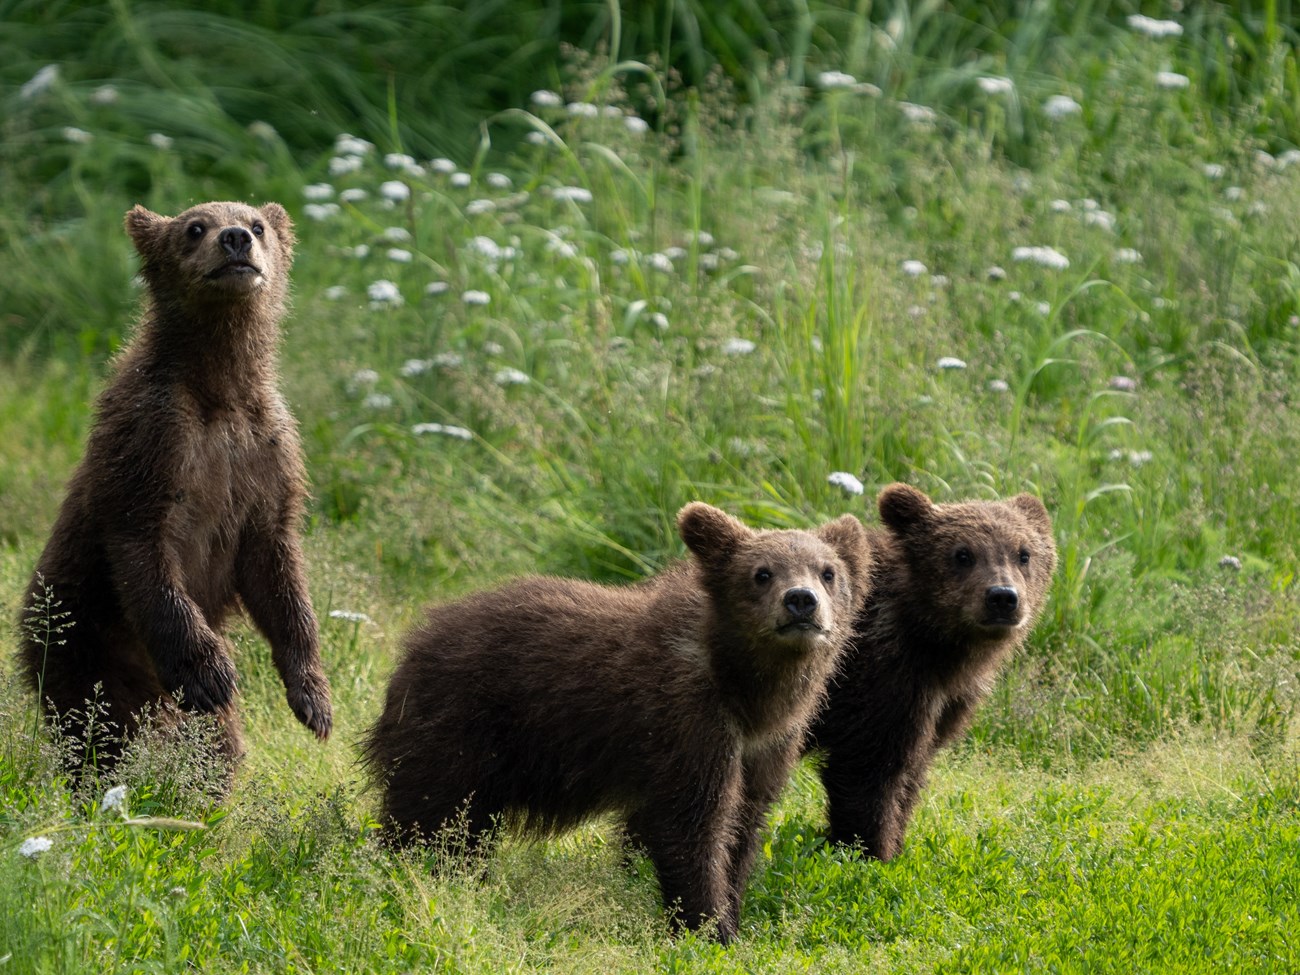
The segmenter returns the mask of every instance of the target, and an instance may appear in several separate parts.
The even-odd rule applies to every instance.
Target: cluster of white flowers
[[[959,358],[950,356],[939,357],[936,363],[936,367],[941,371],[956,370],[962,370],[967,367],[967,363],[963,360]]]
[[[904,274],[914,277],[918,277],[927,273],[928,269],[924,263],[918,260],[912,259],[902,261],[900,267]]]
[[[1014,249],[1012,255],[1013,261],[1033,263],[1056,270],[1066,270],[1070,265],[1068,258],[1060,252],[1049,246],[1019,246]]]
[[[1143,259],[1142,255],[1138,250],[1131,248],[1119,248],[1113,253],[1113,258],[1117,263],[1126,264],[1133,264],[1140,263]]]
[[[554,200],[563,202],[586,203],[592,202],[593,196],[590,190],[583,187],[572,186],[552,187],[550,194]]]
[[[127,790],[127,785],[118,785],[107,790],[101,802],[100,811],[104,812],[112,810],[117,810],[125,813],[125,801]]]
[[[979,87],[985,94],[992,96],[1011,95],[1014,91],[1014,84],[1011,79],[998,76],[982,76],[976,79]]]
[[[505,367],[498,370],[494,375],[494,381],[499,385],[505,386],[526,384],[530,382],[530,377],[525,373],[517,368],[509,367]]]
[[[397,307],[403,304],[404,300],[398,287],[394,282],[385,279],[381,279],[371,283],[367,288],[367,294],[372,308]]]
[[[461,297],[463,304],[474,306],[484,306],[490,303],[491,299],[490,295],[485,291],[471,289],[462,293]]]
[[[18,846],[18,854],[29,859],[33,859],[52,848],[53,842],[50,838],[41,836],[27,838]]]
[[[164,152],[170,150],[174,144],[174,139],[162,133],[155,132],[150,134],[148,138],[151,145],[155,148]]]
[[[747,355],[755,351],[756,345],[753,341],[738,337],[733,337],[726,340],[722,345],[721,350],[724,354],[732,356]]]
[[[1082,106],[1071,97],[1064,95],[1053,95],[1046,100],[1043,107],[1044,113],[1050,118],[1059,120],[1071,116],[1081,114]]]
[[[366,614],[362,612],[342,609],[336,609],[329,612],[329,617],[349,622],[361,623],[362,622],[371,622],[371,618]]]
[[[51,89],[58,80],[60,75],[59,64],[48,64],[39,69],[32,77],[20,87],[19,95],[22,100],[29,100]]]
[[[380,195],[385,199],[394,203],[403,202],[409,199],[411,193],[409,185],[399,180],[384,181],[379,188]]]
[[[1155,76],[1156,86],[1163,89],[1174,90],[1187,89],[1190,85],[1190,78],[1183,74],[1171,71],[1158,71]]]
[[[841,471],[835,471],[828,475],[828,481],[831,485],[841,488],[846,494],[858,496],[864,493],[864,485],[853,473]]]
[[[1134,14],[1127,18],[1128,26],[1136,32],[1152,38],[1159,39],[1181,36],[1184,28],[1177,22],[1170,20],[1159,20],[1140,14]]]
[[[411,427],[413,433],[417,435],[432,434],[442,435],[461,440],[468,441],[473,440],[473,433],[464,427],[433,422],[417,423]]]

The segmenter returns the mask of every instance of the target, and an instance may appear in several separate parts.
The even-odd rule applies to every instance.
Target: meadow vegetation
[[[1300,86],[1288,3],[1146,8],[1121,3],[711,4],[682,1],[620,16],[616,6],[477,4],[472,17],[421,4],[281,4],[201,13],[148,4],[0,3],[0,238],[7,263],[0,299],[0,972],[811,971],[1288,971],[1300,967],[1300,637],[1300,416],[1292,405],[1300,373]],[[899,479],[944,500],[1036,492],[1053,515],[1061,561],[1046,617],[983,709],[967,741],[941,756],[901,857],[885,866],[821,844],[822,795],[805,767],[780,803],[746,900],[737,946],[667,933],[648,862],[624,863],[617,824],[602,822],[546,845],[506,842],[482,870],[376,845],[375,797],[359,776],[354,743],[379,710],[398,639],[422,605],[536,570],[620,582],[644,577],[683,552],[671,526],[681,504],[700,498],[764,527],[808,526],[850,510],[872,521],[875,491]],[[20,622],[17,607],[92,419],[90,406],[139,298],[121,214],[137,201],[166,214],[212,197],[284,202],[299,227],[293,311],[282,338],[283,385],[302,428],[314,496],[304,542],[337,712],[334,739],[321,748],[291,720],[264,641],[245,625],[235,632],[251,753],[230,800],[215,803],[201,725],[182,742],[142,739],[120,772],[75,788],[58,772],[59,749],[11,668],[18,626],[57,627],[57,612]],[[861,496],[827,478],[852,473]]]

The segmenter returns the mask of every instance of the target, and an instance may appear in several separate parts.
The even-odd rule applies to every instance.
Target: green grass
[[[1183,36],[1155,41],[1126,28],[1127,5],[709,5],[682,2],[623,13],[616,64],[594,50],[611,39],[612,5],[594,4],[582,29],[545,7],[483,5],[478,19],[415,4],[344,12],[303,4],[201,14],[141,5],[0,5],[2,127],[0,237],[8,263],[0,300],[0,649],[15,647],[18,604],[92,420],[90,405],[134,315],[133,257],[119,221],[135,201],[169,213],[205,198],[279,199],[292,210],[301,238],[281,356],[284,388],[302,427],[313,491],[305,543],[337,711],[334,740],[320,748],[291,719],[264,642],[245,626],[235,631],[251,755],[227,802],[211,802],[201,740],[144,742],[120,775],[75,791],[56,771],[57,748],[6,664],[0,702],[0,971],[1290,971],[1299,965],[1297,875],[1300,492],[1297,486],[1300,296],[1295,58],[1286,5],[1189,10]],[[822,795],[804,767],[777,810],[733,948],[667,934],[648,863],[623,864],[616,824],[600,822],[547,845],[509,842],[478,872],[380,849],[354,743],[377,713],[398,640],[421,606],[534,570],[626,582],[681,554],[671,520],[679,505],[699,497],[766,527],[808,525],[848,510],[872,519],[871,496],[901,478],[944,500],[1035,491],[1053,514],[1061,562],[1044,620],[984,706],[968,739],[940,759],[902,857],[884,866],[821,845]],[[376,143],[353,171],[331,175],[334,139],[345,130]],[[586,117],[528,99],[541,86],[618,113]],[[848,70],[880,92],[818,87],[822,69]],[[1069,261],[1056,270],[1013,256],[1021,246],[1052,247]],[[861,478],[867,498],[848,497],[826,480],[837,469]],[[60,79],[26,98],[19,88],[50,62]],[[404,301],[373,308],[367,288],[385,279]],[[128,784],[127,812],[99,809],[106,788]],[[1053,120],[1042,106],[1068,93],[1081,112]],[[221,53],[201,58],[192,37],[215,29]],[[387,152],[413,153],[421,172],[390,168]],[[1011,78],[1011,94],[983,93],[983,75]],[[467,429],[469,439],[415,430],[430,422]],[[31,860],[17,852],[34,835],[53,845]],[[410,198],[386,204],[381,185],[397,179]],[[1158,87],[1165,70],[1187,75],[1187,88]],[[469,184],[428,164],[450,156]],[[235,84],[219,73],[254,63]],[[338,205],[317,221],[308,202]]]

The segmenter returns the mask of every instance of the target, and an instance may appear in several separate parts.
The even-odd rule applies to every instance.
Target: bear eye
[[[1019,558],[1020,564],[1025,565],[1029,564],[1031,556],[1031,554],[1028,549],[1022,548],[1019,553]]]
[[[252,232],[255,236],[260,237],[264,235],[264,225],[259,221],[252,223]]]
[[[972,552],[969,548],[963,547],[956,550],[954,554],[954,561],[960,567],[969,567],[975,565],[975,558]]]
[[[826,568],[822,573],[823,580],[827,583],[832,583],[835,578],[835,571],[831,568]]]
[[[186,232],[190,239],[196,240],[200,238],[204,235],[206,228],[202,223],[197,221],[190,224],[187,228]]]
[[[756,583],[764,584],[770,581],[772,577],[771,571],[767,568],[760,568],[755,573],[754,578]]]

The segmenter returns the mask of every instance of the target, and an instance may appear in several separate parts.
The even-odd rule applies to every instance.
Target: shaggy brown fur
[[[616,587],[556,578],[529,578],[434,609],[406,641],[406,652],[391,681],[383,714],[364,742],[365,760],[383,787],[383,814],[400,842],[463,822],[474,845],[500,820],[533,835],[555,834],[600,813],[622,813],[655,864],[664,902],[688,928],[714,919],[723,942],[735,937],[741,897],[767,811],[788,778],[808,723],[850,630],[855,602],[868,587],[866,533],[858,519],[847,515],[815,531],[754,531],[714,507],[693,502],[677,516],[681,536],[695,557],[640,584]]]
[[[884,488],[877,502],[885,528],[872,531],[873,587],[855,626],[856,633],[831,684],[826,706],[812,726],[806,746],[823,754],[822,778],[828,797],[831,840],[859,846],[868,854],[885,861],[896,855],[936,751],[963,733],[1005,661],[1029,634],[1045,601],[1057,558],[1049,515],[1040,500],[1026,493],[1004,501],[933,504],[922,492],[901,483]]]
[[[294,714],[323,740],[331,730],[331,705],[296,532],[303,507],[305,478],[295,423],[277,390],[276,341],[286,299],[294,239],[290,219],[282,206],[212,202],[167,219],[138,206],[126,215],[125,225],[141,258],[149,304],[97,405],[97,420],[29,589],[20,663],[32,686],[87,750],[110,762],[120,745],[116,738],[135,729],[140,708],[157,702],[161,714],[178,717],[170,695],[178,692],[182,709],[214,715],[223,728],[224,748],[233,762],[244,750],[236,708],[236,673],[222,624],[240,600],[269,641]],[[41,639],[29,624],[46,586],[68,616],[62,644]],[[86,726],[87,701],[97,697],[117,732]]]

